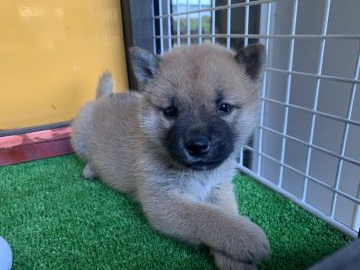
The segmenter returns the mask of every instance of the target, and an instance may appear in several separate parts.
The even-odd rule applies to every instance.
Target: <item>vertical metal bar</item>
[[[179,46],[181,45],[180,32],[180,17],[181,16],[177,15],[177,45]],[[181,12],[179,10],[179,0],[177,0],[176,4],[177,6],[177,13]]]
[[[322,35],[326,35],[327,34],[327,30],[330,10],[331,2],[331,0],[327,0],[325,4],[325,5],[322,28]],[[319,77],[322,73],[324,56],[325,45],[326,39],[321,40],[319,60],[318,63],[317,74]],[[320,78],[317,78],[316,83],[314,102],[313,110],[317,112],[320,84]],[[316,121],[316,114],[312,114],[312,121],[309,142],[309,144],[312,145],[314,136]],[[311,160],[312,150],[311,145],[308,149],[307,157],[306,170],[306,171],[305,175],[309,175],[310,166]],[[302,197],[302,201],[305,202],[307,190],[308,180],[309,179],[305,178],[304,183],[304,187]]]
[[[170,51],[172,48],[172,43],[171,32],[172,34],[171,27],[171,19],[172,21],[170,14],[170,7],[171,1],[169,0],[167,0],[167,11],[168,17],[167,21],[168,33],[168,50]]]
[[[293,13],[291,29],[291,35],[295,35],[296,29],[297,18],[298,0],[294,0],[293,5]],[[295,40],[293,37],[290,42],[290,47],[289,60],[288,71],[292,71],[293,65],[293,57]],[[288,104],[290,103],[290,92],[291,88],[292,74],[288,74],[287,82],[286,97],[285,103]],[[288,120],[289,108],[287,105],[285,108],[284,126],[283,129],[283,134],[285,135],[287,134],[288,124]],[[285,161],[286,145],[287,138],[284,136],[282,139],[281,161],[282,165]],[[283,176],[284,167],[281,165],[280,168],[280,177],[278,185],[281,189],[282,186]]]
[[[189,13],[189,0],[187,0],[187,45],[190,45],[191,44],[190,31],[190,17],[188,11]]]
[[[245,21],[244,34],[247,35],[249,34],[249,5],[245,5]],[[245,37],[244,42],[244,46],[245,48],[248,44],[248,37]],[[246,3],[248,4],[249,2],[249,0],[246,0]]]
[[[360,205],[358,204],[357,204],[354,211],[353,216],[352,224],[352,228],[359,233],[360,233]],[[357,194],[357,198],[360,198],[360,183],[358,189]]]
[[[347,115],[346,119],[349,120],[351,119],[353,109],[354,105],[356,85],[355,82],[352,86],[351,93]],[[340,155],[343,157],[345,154],[346,147],[347,143],[348,135],[350,124],[346,123],[341,147],[341,151]],[[341,174],[343,165],[343,161],[341,158],[339,161],[336,175],[335,190],[338,190],[340,183]],[[354,80],[358,79],[359,75],[360,63],[360,45],[359,43],[358,53],[355,70],[354,75]],[[334,192],[332,201],[330,218],[334,218],[337,200],[338,196],[337,192]],[[355,219],[355,216],[352,218]]]
[[[215,0],[212,0],[212,8],[211,15],[212,13],[211,18],[212,22],[211,31],[211,43],[214,44],[215,44],[215,9],[214,11],[215,5]]]
[[[229,50],[230,48],[230,42],[231,26],[231,0],[228,0],[227,3],[227,23],[226,40],[226,46]]]
[[[267,82],[268,72],[265,72],[263,82],[263,87],[261,95],[260,118],[260,126],[264,126],[264,121],[265,103],[264,99],[266,96]],[[259,152],[258,159],[257,174],[259,175],[261,174],[262,162],[262,157],[261,153],[263,152],[263,142],[264,138],[263,134],[263,130],[261,127],[259,130]],[[268,4],[267,13],[266,35],[267,36],[269,36],[270,32],[271,20],[272,4],[271,2]],[[266,65],[269,65],[269,38],[265,38],[265,45],[267,54]]]
[[[154,18],[155,14],[155,5],[153,0],[152,3],[152,23],[153,39],[153,51],[155,55],[157,53],[156,42],[156,36],[155,25],[155,21],[156,19]]]
[[[199,22],[198,26],[199,24],[198,28],[199,26],[198,32],[199,36],[198,40],[199,44],[202,44],[202,15],[200,11],[199,13]],[[201,10],[202,6],[201,8],[201,0],[199,0],[198,3],[198,9]]]
[[[248,34],[247,27],[248,29],[248,8],[250,7],[246,6],[245,9],[245,26],[244,33],[245,35]],[[241,166],[245,165],[243,163],[243,153],[244,149],[242,147],[240,150],[240,162]],[[246,47],[248,43],[247,41],[247,37],[245,38],[246,42],[244,40],[244,47]],[[246,3],[250,2],[248,1],[250,0],[246,0]],[[229,44],[229,49],[230,47],[231,44]],[[229,43],[232,43],[230,41],[229,41]],[[228,45],[228,42],[227,43]]]
[[[164,41],[163,24],[163,17],[162,6],[162,2],[163,1],[159,0],[159,6],[158,4],[159,12],[159,21],[160,19],[159,23],[160,27],[159,26],[160,30],[160,54],[163,55],[164,53]]]
[[[240,151],[239,162],[240,166],[244,166],[244,149],[242,145]]]

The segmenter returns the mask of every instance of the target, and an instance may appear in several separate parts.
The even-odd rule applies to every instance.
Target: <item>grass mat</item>
[[[165,237],[151,230],[144,217],[139,205],[125,196],[114,191],[97,181],[85,181],[81,175],[83,164],[74,154],[0,168],[0,234],[9,242],[13,252],[13,269],[179,269],[214,269],[214,265],[205,248],[193,248]],[[269,190],[247,177],[236,175],[234,182],[241,213],[260,225],[269,237],[272,249],[272,256],[262,264],[261,269],[304,269],[331,253],[345,245],[351,240],[282,197]]]

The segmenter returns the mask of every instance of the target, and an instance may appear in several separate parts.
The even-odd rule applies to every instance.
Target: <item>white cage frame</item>
[[[355,194],[342,188],[344,164],[348,163],[360,169],[360,156],[352,157],[347,154],[347,149],[350,139],[349,132],[360,127],[360,117],[355,119],[353,115],[356,108],[360,107],[359,75],[360,65],[360,32],[342,33],[328,33],[329,17],[333,3],[340,0],[323,0],[321,28],[320,33],[297,33],[299,3],[306,0],[243,0],[243,2],[227,0],[225,5],[216,5],[215,0],[209,0],[207,6],[201,6],[204,1],[200,0],[159,0],[157,4],[158,15],[153,16],[153,41],[155,53],[160,50],[160,54],[172,49],[174,43],[180,45],[184,43],[190,45],[195,38],[200,45],[206,38],[214,44],[218,38],[226,39],[226,47],[231,48],[231,39],[243,39],[244,46],[248,45],[251,39],[257,39],[265,45],[268,53],[263,88],[261,95],[260,121],[254,136],[254,145],[243,147],[252,153],[252,167],[245,166],[243,150],[240,154],[238,169],[278,192],[351,237],[357,237],[360,224],[360,175],[350,174],[357,188]],[[351,77],[340,74],[328,74],[324,73],[325,47],[330,40],[350,41],[358,43],[354,71]],[[318,101],[323,80],[351,85],[348,104],[345,115],[339,115],[320,110]],[[336,121],[344,125],[340,150],[336,151],[327,147],[315,143],[314,139],[318,129],[317,125],[320,117]],[[301,71],[293,69],[295,44],[296,40],[319,42],[317,68],[313,71]],[[315,80],[313,105],[309,107],[293,103],[290,99],[295,75]],[[311,172],[314,160],[313,154],[317,150],[324,155],[334,158],[337,162],[334,183],[329,184],[323,179],[319,179]],[[299,110],[310,115],[311,123],[309,136],[307,140],[288,133],[291,110]],[[289,33],[276,33],[274,26],[274,10],[284,4],[291,5],[292,13]],[[328,203],[328,211],[324,211],[309,201],[308,194],[311,183],[316,183],[317,188],[329,191],[331,198]],[[287,156],[291,153],[287,144],[292,141],[306,148],[306,164],[300,169],[287,162]],[[277,40],[289,41],[288,53],[285,57],[288,61],[286,67],[277,67],[272,65],[271,54]],[[282,100],[272,97],[267,93],[272,89],[269,80],[276,74],[282,74],[287,79]],[[266,116],[269,111],[269,104],[277,105],[283,112],[283,125],[278,129],[272,127],[267,124]],[[290,180],[284,176],[286,170],[303,178],[301,195],[284,189],[283,183]],[[236,8],[244,8],[244,17],[239,19],[244,21],[243,35],[231,33],[231,11]],[[260,6],[261,12],[260,33],[249,33],[249,26],[251,22],[249,16],[251,6]],[[267,151],[264,139],[269,133],[280,138],[280,153],[275,154]],[[215,14],[218,10],[226,12],[226,33],[215,33]],[[279,167],[279,179],[272,179],[263,172],[266,161]],[[211,33],[202,33],[202,17],[204,13],[211,14]],[[191,33],[190,16],[199,18],[198,33]],[[352,211],[351,221],[346,223],[337,216],[342,211]],[[187,25],[186,34],[180,34],[180,17],[186,17]],[[177,13],[171,13],[170,6],[176,7]],[[190,4],[194,7],[194,1],[197,1],[196,9],[190,9]],[[158,34],[155,33],[155,23],[158,23]],[[171,31],[172,25],[176,25],[174,35]],[[180,5],[185,6],[185,11],[179,11]],[[348,202],[339,206],[340,199]]]

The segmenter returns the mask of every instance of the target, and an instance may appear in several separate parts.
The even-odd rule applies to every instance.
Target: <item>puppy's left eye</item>
[[[163,109],[163,113],[166,118],[172,119],[177,117],[178,113],[178,109],[176,107],[172,106],[170,107],[166,107],[168,108]]]
[[[229,104],[225,103],[224,103],[220,104],[220,105],[217,110],[217,114],[220,116],[226,115],[230,114],[233,108],[233,106]]]

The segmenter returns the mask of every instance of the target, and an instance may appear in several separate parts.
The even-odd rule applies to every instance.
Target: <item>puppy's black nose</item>
[[[205,155],[209,152],[210,148],[210,141],[207,137],[203,136],[195,136],[197,137],[192,137],[187,139],[184,144],[187,151],[190,155],[195,156],[200,156]]]

